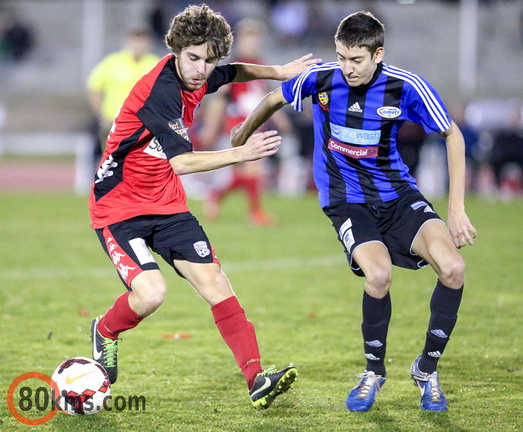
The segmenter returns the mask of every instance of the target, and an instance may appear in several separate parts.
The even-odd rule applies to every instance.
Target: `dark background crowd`
[[[469,192],[495,198],[512,199],[523,194],[523,81],[519,78],[523,65],[523,2],[506,0],[477,0],[474,9],[466,9],[460,1],[387,0],[347,1],[271,0],[256,2],[237,0],[206,1],[215,10],[220,11],[233,26],[246,16],[264,21],[268,29],[263,49],[263,57],[267,63],[283,63],[311,51],[325,61],[333,61],[332,36],[340,17],[361,9],[373,11],[387,26],[387,63],[417,72],[435,85],[465,135],[467,150]],[[78,160],[89,163],[90,130],[93,117],[86,93],[86,83],[89,73],[104,56],[119,49],[127,31],[138,26],[147,28],[152,38],[151,52],[159,56],[167,54],[162,39],[172,17],[189,3],[179,0],[76,0],[71,2],[63,0],[3,0],[0,6],[0,165],[12,156],[22,154],[33,159],[45,155],[71,155],[76,161],[75,190],[83,192],[88,182]],[[284,194],[303,193],[313,188],[309,174],[311,151],[311,124],[305,115],[297,116],[287,110],[292,126],[289,149],[273,160],[270,169],[281,174],[269,176],[269,187]],[[415,124],[404,124],[400,134],[400,148],[406,162],[428,195],[444,195],[446,188],[445,157],[444,146],[438,136],[427,135]],[[465,36],[475,30],[476,38],[468,46]],[[462,28],[465,24],[469,26],[474,15],[476,27]],[[472,63],[464,63],[466,58],[472,58]],[[302,179],[293,182],[291,176]]]

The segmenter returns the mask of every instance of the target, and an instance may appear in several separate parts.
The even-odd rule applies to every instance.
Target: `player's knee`
[[[150,314],[157,310],[163,303],[164,302],[166,293],[165,292],[159,292],[149,293],[149,295],[144,299],[143,304],[144,308],[150,313],[147,314]]]
[[[465,263],[461,256],[457,254],[457,257],[450,260],[440,267],[440,270],[438,276],[440,281],[446,286],[450,288],[458,289],[462,287],[464,283],[465,275]]]
[[[213,267],[204,272],[200,272],[195,280],[195,284],[197,289],[214,289],[221,288],[229,286],[229,282],[226,276],[219,267]]]
[[[200,285],[196,287],[202,297],[212,306],[234,295],[231,285],[226,275],[220,271],[209,274],[209,275]]]
[[[148,316],[157,310],[164,302],[167,290],[165,284],[157,282],[140,286],[140,288],[134,290],[135,297],[134,304],[134,308],[139,315],[144,316]]]
[[[216,273],[213,280],[213,285],[211,289],[216,292],[217,295],[222,297],[225,299],[231,296],[232,292],[232,288],[228,279],[226,275],[220,271],[220,272]]]
[[[392,280],[392,269],[384,266],[376,266],[369,270],[365,272],[366,278],[366,291],[372,296],[377,298],[381,298],[385,296],[389,291]]]

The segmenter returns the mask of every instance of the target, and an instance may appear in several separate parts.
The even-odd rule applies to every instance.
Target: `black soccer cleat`
[[[97,328],[99,322],[102,317],[102,315],[94,319],[91,324],[91,339],[93,344],[92,349],[92,358],[102,366],[106,371],[112,384],[117,381],[118,372],[117,361],[118,339],[114,340],[101,335]]]
[[[249,392],[253,407],[258,410],[266,409],[270,407],[275,398],[288,390],[297,378],[298,374],[297,370],[292,364],[278,372],[274,365],[258,374]]]

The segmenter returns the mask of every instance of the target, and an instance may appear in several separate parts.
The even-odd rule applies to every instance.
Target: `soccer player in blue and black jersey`
[[[349,15],[340,23],[335,36],[337,62],[316,64],[265,97],[237,131],[232,141],[234,146],[243,145],[248,137],[277,110],[289,103],[298,111],[302,110],[303,98],[312,97],[315,146],[313,160],[313,172],[322,209],[331,220],[354,274],[365,277],[362,309],[363,317],[362,329],[366,367],[357,386],[349,393],[346,402],[348,410],[363,412],[370,409],[378,392],[386,380],[385,356],[388,330],[392,309],[389,291],[392,279],[392,265],[410,269],[417,269],[430,265],[437,273],[437,281],[430,303],[430,318],[422,354],[411,364],[410,375],[421,391],[421,408],[432,411],[447,411],[447,402],[439,383],[437,365],[455,325],[464,285],[465,265],[457,249],[474,242],[476,231],[465,212],[464,201],[465,179],[465,146],[462,134],[432,86],[416,74],[383,63],[384,49],[384,26],[372,13],[362,11]],[[398,151],[396,138],[399,128],[407,120],[421,124],[427,132],[437,132],[446,140],[450,183],[449,195],[448,228],[418,189]]]

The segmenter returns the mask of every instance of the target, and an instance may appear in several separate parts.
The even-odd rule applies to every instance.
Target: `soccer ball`
[[[111,392],[110,381],[107,373],[101,365],[92,359],[85,357],[75,357],[65,361],[57,367],[52,376],[52,379],[56,384],[59,393],[57,396],[52,389],[54,404],[64,412],[73,415],[86,415],[95,414],[104,408],[104,404]]]

